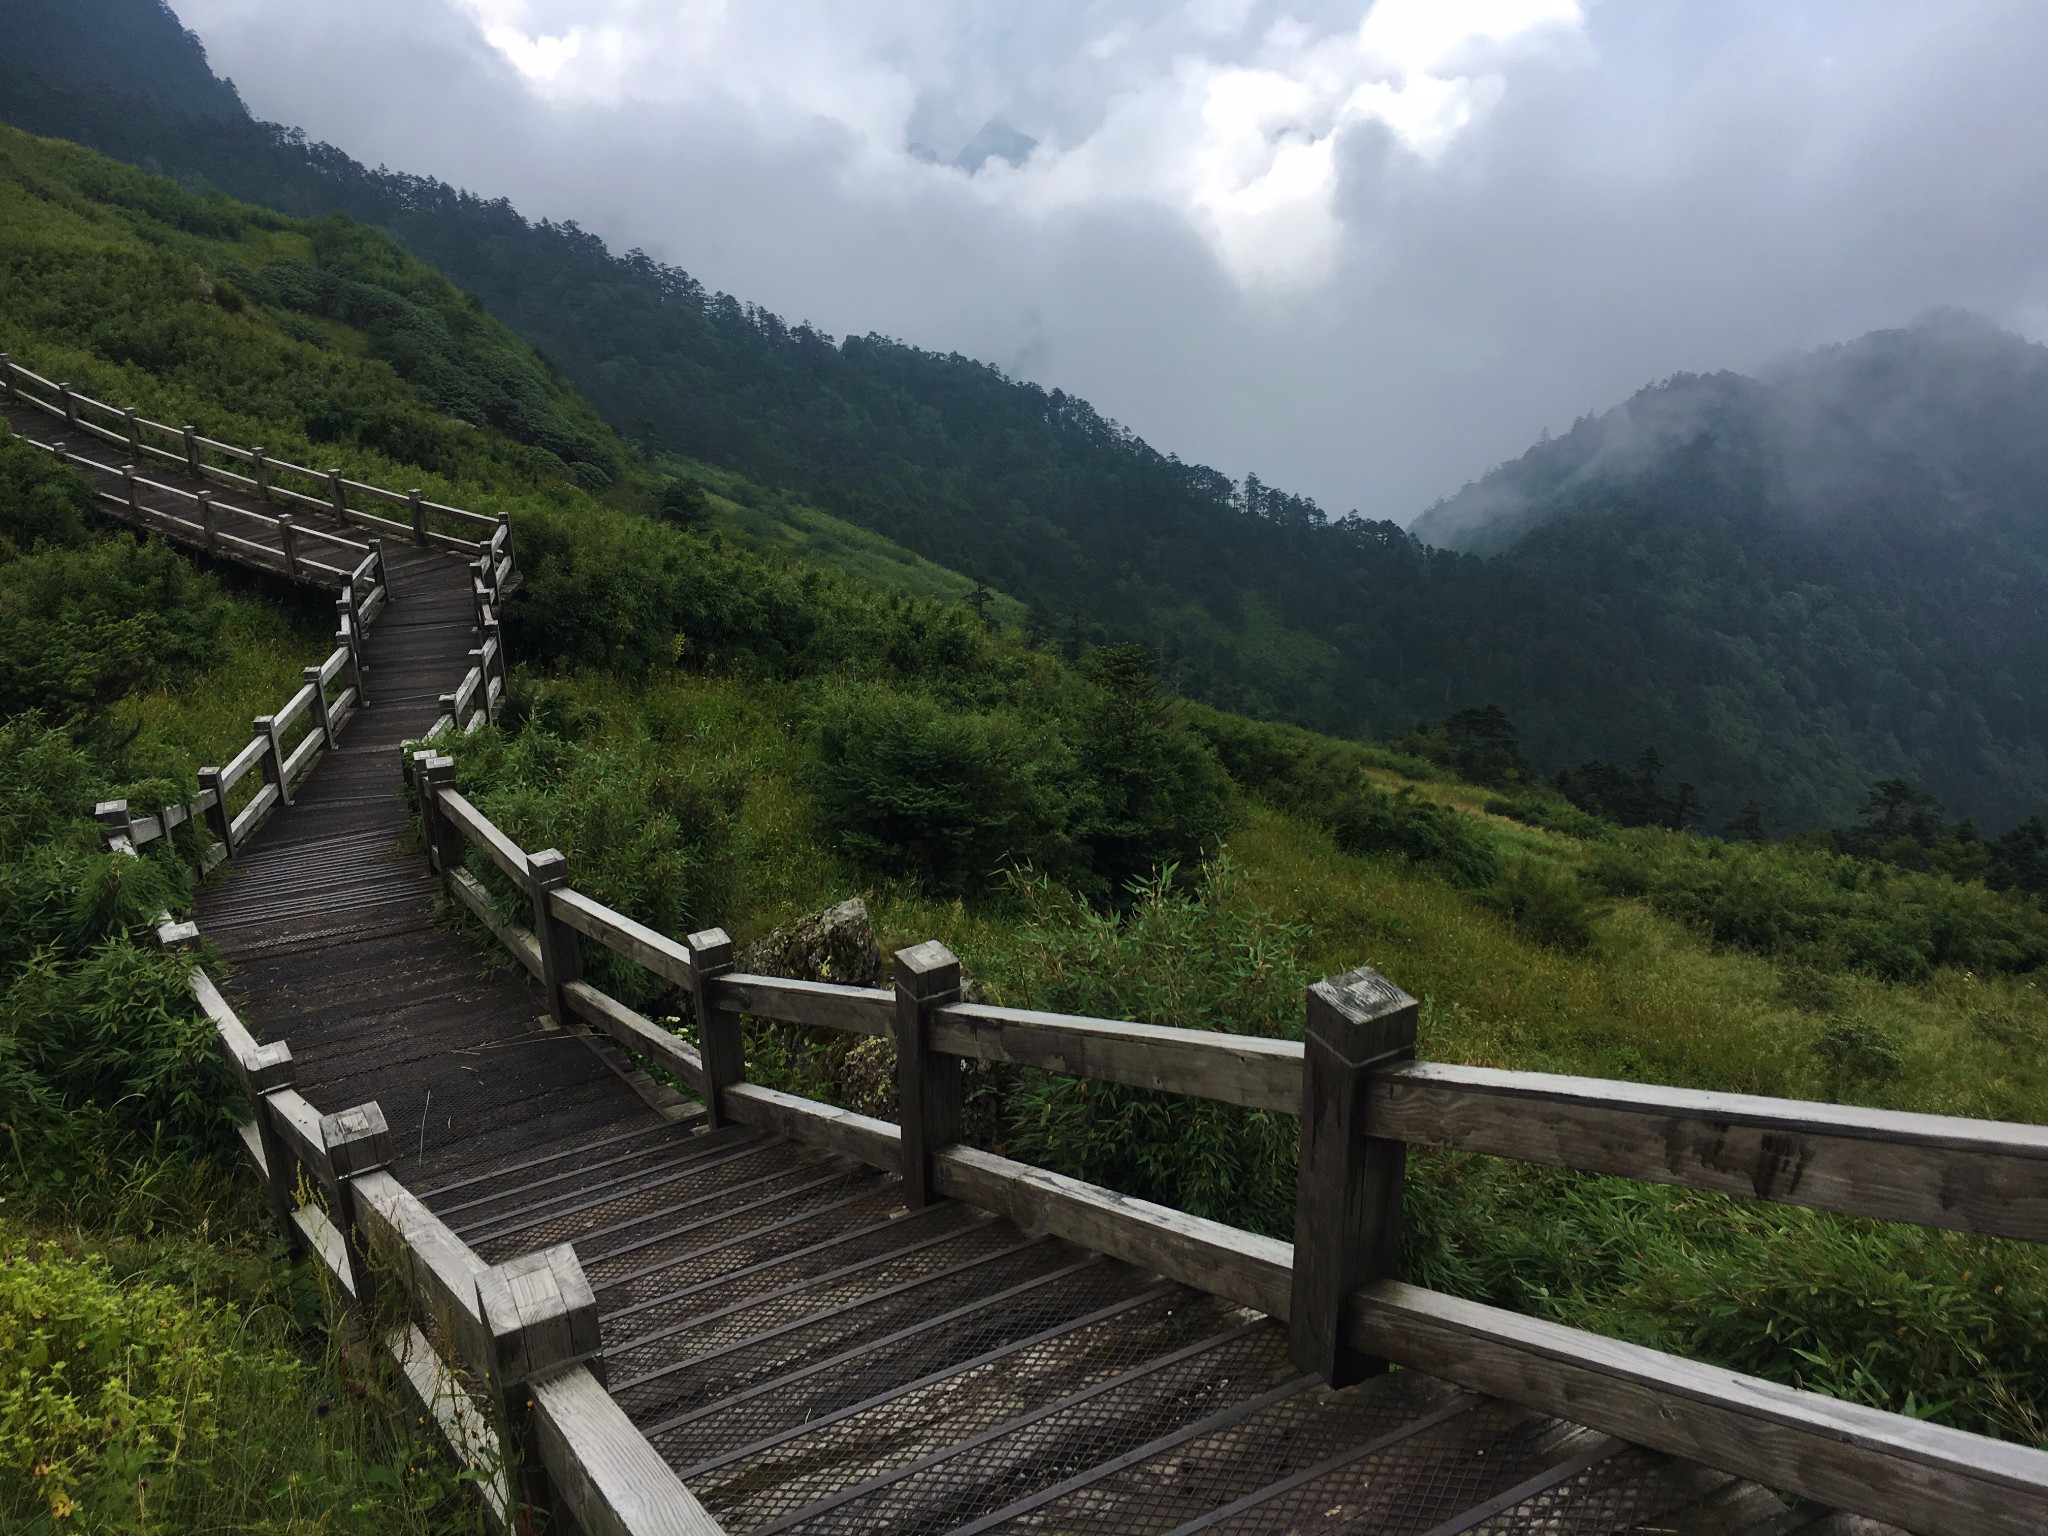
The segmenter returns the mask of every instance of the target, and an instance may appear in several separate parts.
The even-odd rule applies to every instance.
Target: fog
[[[2030,336],[2048,331],[2048,8],[2029,3],[1583,4],[1570,0],[1379,0],[1378,4],[1041,0],[1038,4],[702,0],[178,0],[177,8],[258,115],[299,125],[373,164],[434,175],[686,268],[704,282],[838,334],[878,331],[1077,392],[1163,449],[1370,515],[1407,519],[1534,441],[1675,371],[1757,370],[1784,354],[1958,304]]]

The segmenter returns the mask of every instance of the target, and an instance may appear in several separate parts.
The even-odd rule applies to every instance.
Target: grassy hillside
[[[464,789],[526,844],[563,847],[590,891],[672,934],[720,922],[743,941],[848,894],[868,897],[886,948],[938,936],[1004,1001],[1243,1031],[1293,1034],[1309,980],[1369,961],[1424,999],[1428,1057],[2048,1121],[2047,915],[2036,900],[1829,852],[1609,827],[1535,790],[1505,798],[1417,758],[1170,700],[1132,648],[1084,647],[1073,665],[955,602],[885,590],[718,530],[748,506],[733,484],[618,441],[522,345],[382,237],[342,223],[296,221],[180,190],[74,148],[0,134],[0,345],[105,397],[511,513],[529,584],[512,609],[513,709],[459,754]],[[202,1447],[107,1438],[83,1418],[25,1420],[1,1466],[78,1465],[69,1485],[0,1471],[0,1512],[121,1504],[144,1466],[193,1529],[279,1485],[309,1490],[282,1529],[461,1529],[475,1512],[415,1465],[435,1467],[350,1346],[311,1327],[316,1309],[234,1199],[210,1209],[177,1192],[220,1187],[229,1150],[198,1022],[146,945],[141,919],[183,889],[175,863],[99,856],[83,813],[108,788],[155,794],[258,709],[298,644],[293,614],[96,521],[75,480],[14,447],[0,458],[0,623],[22,625],[0,655],[70,657],[19,666],[0,740],[22,795],[0,819],[6,932],[0,1119],[23,1128],[0,1175],[10,1252],[62,1232],[68,1248],[6,1270],[86,1295],[158,1375],[237,1328],[261,1342],[217,1393],[216,1433]],[[2048,1439],[2048,1264],[2035,1250],[1451,1156],[1416,1158],[1406,1268],[1414,1279],[1776,1377],[2037,1443]],[[1033,1075],[978,1076],[974,1135],[1017,1155],[1263,1230],[1284,1230],[1292,1199],[1293,1123]],[[766,1030],[753,1039],[753,1069],[791,1086],[886,1112],[887,1060]],[[28,1281],[0,1298],[0,1329],[42,1305]],[[294,296],[354,284],[338,313]]]
[[[2048,574],[2041,425],[2048,354],[2022,343],[1902,345],[1895,331],[1802,361],[1771,382],[1675,380],[1631,434],[1579,428],[1467,491],[1433,524],[1451,541],[1464,521],[1500,531],[1488,560],[1427,546],[1392,523],[1328,516],[1308,500],[1159,453],[1075,397],[874,335],[832,338],[700,285],[685,272],[422,176],[375,170],[291,130],[193,104],[218,101],[218,85],[170,18],[135,0],[125,8],[63,7],[69,33],[107,62],[83,71],[76,48],[23,47],[0,59],[0,116],[298,214],[338,210],[387,230],[543,351],[615,427],[638,441],[754,480],[1014,598],[1070,652],[1104,639],[1150,645],[1175,689],[1227,708],[1349,735],[1391,735],[1464,706],[1504,706],[1546,774],[1596,758],[1628,763],[1654,745],[1702,825],[1721,826],[1750,801],[1778,833],[1849,821],[1873,780],[1909,777],[1996,834],[2037,811],[2048,762],[2048,720],[2030,683],[2048,657],[2037,596]],[[49,18],[52,0],[8,0],[1,13]],[[846,550],[862,576],[899,574]],[[145,80],[152,100],[109,92]]]

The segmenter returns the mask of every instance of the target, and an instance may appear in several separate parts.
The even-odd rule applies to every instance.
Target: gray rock
[[[883,986],[883,960],[865,904],[857,897],[777,929],[747,947],[737,956],[738,969],[749,973],[862,987]]]

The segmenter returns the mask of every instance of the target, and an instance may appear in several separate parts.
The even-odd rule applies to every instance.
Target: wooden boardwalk
[[[1335,1392],[1290,1364],[1287,1327],[1232,1302],[955,1200],[909,1209],[897,1175],[742,1124],[710,1127],[697,1106],[654,1084],[609,1040],[555,1023],[526,975],[446,925],[400,789],[401,744],[429,730],[476,644],[468,568],[450,555],[395,545],[387,553],[390,608],[365,642],[366,700],[343,742],[201,895],[196,919],[227,960],[234,1005],[259,1036],[291,1041],[299,1091],[328,1112],[375,1100],[389,1123],[392,1173],[488,1264],[571,1242],[597,1301],[606,1386],[628,1418],[726,1531],[751,1532],[1452,1533],[1813,1535],[1878,1528],[1411,1369]]]

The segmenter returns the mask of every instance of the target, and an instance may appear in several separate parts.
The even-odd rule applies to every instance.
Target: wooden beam
[[[442,787],[437,794],[441,815],[454,825],[468,842],[479,849],[510,878],[523,884],[528,872],[528,855],[518,845],[452,787]]]
[[[852,1157],[868,1166],[894,1173],[901,1165],[901,1135],[894,1124],[755,1084],[740,1084],[725,1091],[731,1120]]]
[[[1415,1000],[1369,967],[1312,985],[1307,995],[1302,1112],[1289,1349],[1292,1362],[1337,1387],[1348,1386],[1385,1366],[1346,1347],[1342,1319],[1345,1298],[1362,1283],[1397,1274],[1400,1257],[1400,1225],[1406,1144],[1386,1138],[1372,1120],[1366,1090],[1372,1069],[1414,1053],[1419,1006]]]
[[[540,979],[550,1016],[559,1024],[569,1023],[569,1010],[563,994],[564,985],[580,979],[582,972],[581,951],[575,932],[553,915],[552,893],[566,888],[569,879],[565,855],[553,848],[537,851],[528,858],[527,886],[534,914],[534,930],[540,963]]]
[[[937,1011],[931,1023],[934,1048],[957,1055],[1289,1114],[1300,1111],[1303,1048],[1300,1042],[956,1002]]]
[[[564,1001],[575,1013],[624,1046],[649,1057],[703,1095],[704,1077],[700,1053],[684,1040],[585,981],[577,980],[563,986]]]
[[[877,1037],[889,1037],[894,1030],[894,994],[891,990],[850,987],[836,984],[748,974],[725,974],[709,989],[712,1008],[754,1017]]]
[[[1369,1113],[1381,1133],[1406,1141],[1876,1218],[2041,1242],[2048,1241],[2048,1127],[1432,1063],[1408,1063],[1376,1071],[1368,1091]]]
[[[560,1500],[588,1536],[720,1536],[723,1530],[670,1468],[587,1367],[576,1366],[530,1382],[532,1441]]]
[[[710,982],[732,968],[733,943],[721,927],[690,934],[685,944],[690,958],[692,998],[705,1081],[705,1102],[710,1123],[714,1130],[730,1118],[721,1100],[722,1091],[745,1080],[744,1046],[739,1016],[718,1009],[711,1003]]]
[[[1382,1357],[1632,1441],[1748,1477],[1774,1488],[1904,1526],[1925,1536],[2037,1536],[2048,1527],[2048,1453],[1814,1394],[1393,1281],[1380,1281],[1357,1292],[1347,1310],[1347,1343],[1362,1355]]]
[[[1283,1320],[1290,1309],[1290,1273],[1294,1255],[1290,1245],[971,1148],[955,1146],[935,1157],[935,1183],[940,1193],[1004,1215],[1026,1231],[1049,1233]]]
[[[942,943],[930,941],[895,952],[894,1040],[897,1054],[903,1195],[906,1208],[919,1211],[934,1202],[933,1154],[960,1141],[964,1112],[964,1089],[961,1058],[931,1049],[929,1020],[934,1009],[959,1000],[961,977],[959,962]]]
[[[688,947],[574,890],[562,889],[550,893],[550,912],[557,920],[680,987],[690,988],[694,981]]]

